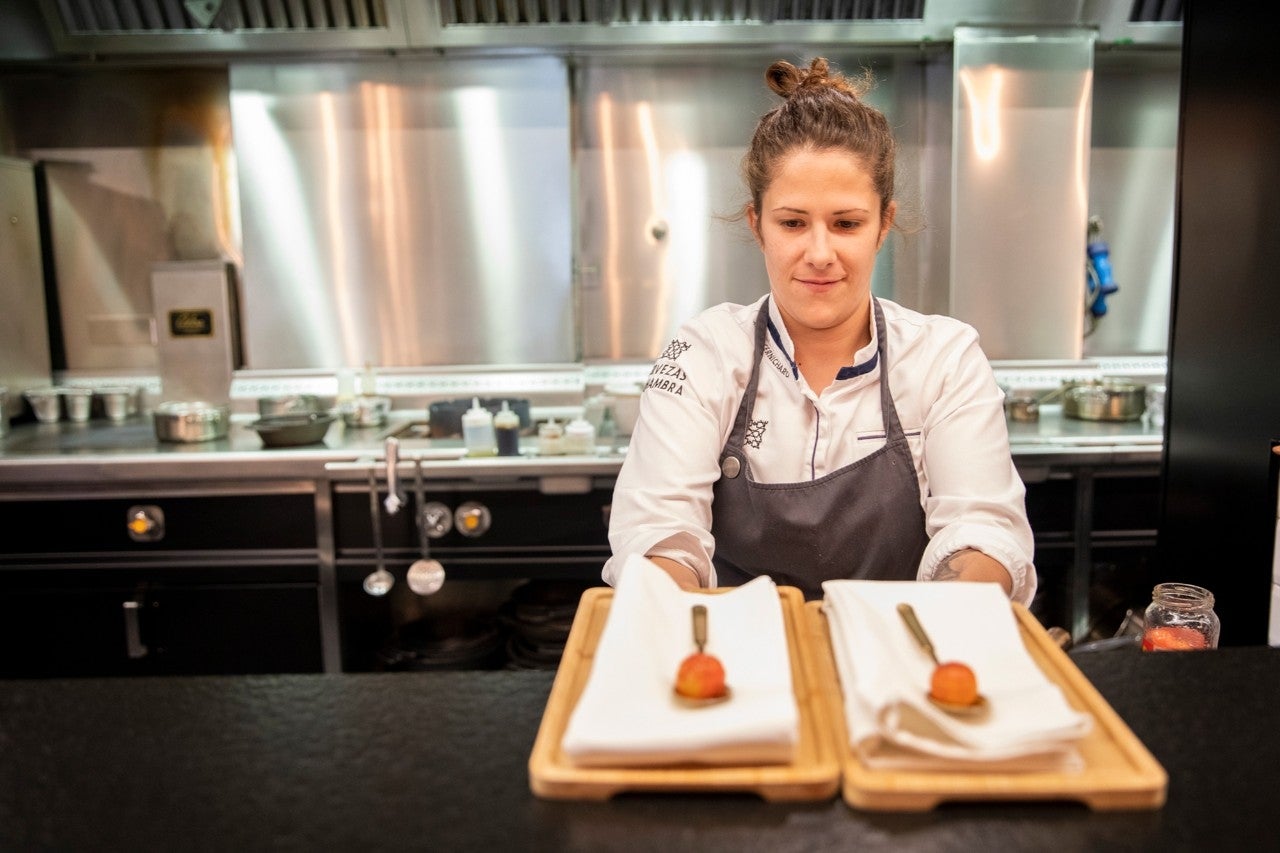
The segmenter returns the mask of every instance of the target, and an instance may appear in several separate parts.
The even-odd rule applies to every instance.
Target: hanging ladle
[[[394,585],[394,576],[385,569],[381,524],[381,516],[378,495],[377,481],[373,468],[369,467],[368,474],[370,502],[370,512],[375,553],[376,569],[363,580],[363,588],[367,594],[377,597],[385,595]]]
[[[906,603],[900,603],[897,607],[898,612],[912,635],[921,648],[929,655],[936,667],[943,666],[937,656],[932,643],[911,606]],[[983,714],[989,709],[989,703],[985,696],[978,694],[972,703],[960,703],[947,701],[936,697],[931,691],[926,694],[928,700],[936,707],[948,713],[959,716],[975,716]]]
[[[415,522],[419,535],[420,557],[412,563],[407,572],[406,580],[409,587],[414,593],[424,596],[433,594],[441,588],[445,580],[445,571],[440,561],[429,558],[428,523],[422,469],[422,459],[415,461],[415,479],[414,488],[416,504],[415,511]]]

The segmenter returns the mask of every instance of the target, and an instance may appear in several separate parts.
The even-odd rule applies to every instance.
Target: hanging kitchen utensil
[[[376,570],[364,578],[363,587],[367,594],[377,597],[387,594],[394,584],[394,576],[385,569],[381,524],[381,516],[378,498],[377,480],[372,465],[368,471],[372,532],[375,554]]]
[[[388,515],[394,516],[405,504],[400,492],[398,473],[399,455],[399,440],[393,436],[388,436],[384,443],[386,463],[386,470],[388,494],[384,502]]]
[[[406,580],[410,589],[417,594],[424,596],[433,594],[441,588],[445,579],[445,571],[441,563],[429,557],[429,522],[426,517],[427,511],[422,470],[422,461],[419,457],[415,462],[415,471],[414,494],[416,500],[415,507],[415,520],[420,542],[420,556],[408,569]]]

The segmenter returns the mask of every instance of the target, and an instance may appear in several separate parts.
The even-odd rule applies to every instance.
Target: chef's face
[[[837,330],[849,324],[865,322],[865,314],[860,311],[869,302],[875,257],[887,234],[896,208],[891,202],[886,215],[881,216],[881,199],[861,159],[848,151],[796,149],[779,160],[771,183],[762,195],[759,211],[748,206],[748,221],[763,252],[773,298],[793,335],[800,330]]]

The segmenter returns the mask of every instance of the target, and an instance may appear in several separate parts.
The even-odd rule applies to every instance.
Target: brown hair
[[[894,195],[894,169],[896,144],[888,122],[882,112],[863,101],[862,97],[875,83],[869,69],[856,81],[831,70],[827,59],[819,57],[812,60],[806,70],[785,61],[775,61],[766,71],[765,80],[770,90],[786,99],[760,118],[743,161],[743,173],[753,208],[759,213],[763,195],[773,179],[774,170],[779,159],[797,148],[816,150],[844,150],[858,156],[870,172],[881,202],[881,216],[885,215]]]

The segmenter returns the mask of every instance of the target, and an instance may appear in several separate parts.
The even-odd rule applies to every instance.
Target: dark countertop
[[[949,805],[925,814],[874,814],[855,811],[841,801],[769,804],[748,796],[626,795],[604,803],[540,801],[528,789],[527,762],[553,679],[549,671],[0,681],[0,850],[257,850],[508,850],[814,851],[827,849],[1032,850],[1269,849],[1275,838],[1274,792],[1280,773],[1280,735],[1274,722],[1280,702],[1280,648],[1234,647],[1211,652],[1147,654],[1129,650],[1079,653],[1075,661],[1170,773],[1168,803],[1158,811],[1094,813],[1076,803]]]

